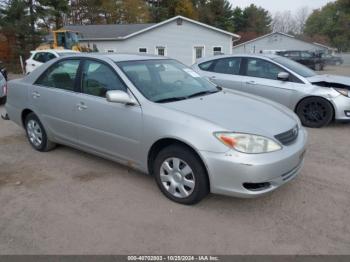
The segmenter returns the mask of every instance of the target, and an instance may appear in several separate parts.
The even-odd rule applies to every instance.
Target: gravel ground
[[[0,254],[157,254],[161,253],[184,254],[350,254],[350,163],[349,158],[350,138],[350,124],[337,123],[322,129],[309,129],[309,143],[305,166],[300,176],[275,192],[258,199],[240,199],[211,195],[197,205],[189,207],[176,204],[166,199],[159,191],[152,177],[144,175],[112,162],[69,148],[61,146],[49,153],[40,153],[33,150],[26,141],[23,130],[12,122],[0,120]],[[0,113],[5,109],[0,107]]]

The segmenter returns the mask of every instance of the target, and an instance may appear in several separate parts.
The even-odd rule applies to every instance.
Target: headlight
[[[349,94],[349,90],[348,89],[340,88],[334,88],[334,90],[335,90],[341,94],[345,96],[350,97]]]
[[[240,152],[250,154],[256,154],[272,152],[277,151],[282,149],[281,145],[271,139],[261,136],[242,133],[217,132],[213,134],[218,138],[219,142],[220,141],[227,146],[232,149],[234,149]]]

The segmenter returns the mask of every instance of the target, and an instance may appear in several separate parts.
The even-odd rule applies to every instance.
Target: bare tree
[[[296,34],[301,35],[304,33],[305,25],[308,18],[310,14],[310,11],[308,7],[306,6],[299,8],[296,12],[294,17],[295,17],[296,26],[295,31]]]
[[[278,32],[286,33],[290,33],[298,35],[302,35],[303,33],[306,21],[310,13],[308,7],[305,6],[298,9],[294,14],[290,11],[276,12],[273,18],[272,25],[273,31]]]
[[[290,33],[295,32],[295,28],[296,22],[291,12],[292,11],[286,11],[282,12],[276,12],[273,18],[272,25],[273,31],[275,32]]]

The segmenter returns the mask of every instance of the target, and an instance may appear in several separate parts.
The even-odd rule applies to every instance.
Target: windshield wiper
[[[187,96],[187,98],[191,98],[205,95],[210,94],[216,93],[220,91],[218,90],[214,90],[216,91],[203,91],[196,93],[195,93],[191,95]]]
[[[188,96],[178,97],[174,97],[162,99],[154,101],[154,102],[158,103],[162,103],[171,102],[179,101],[200,96],[207,95],[207,94],[211,94],[219,92],[221,90],[217,90],[213,91],[203,91],[196,93],[193,94]]]
[[[163,103],[170,102],[179,101],[187,99],[187,97],[170,97],[172,98],[167,98],[154,101],[154,102],[159,103]]]

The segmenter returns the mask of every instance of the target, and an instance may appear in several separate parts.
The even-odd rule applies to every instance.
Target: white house
[[[92,48],[95,45],[100,52],[122,52],[133,53],[137,52],[167,56],[178,60],[188,65],[193,64],[198,58],[220,54],[232,54],[233,41],[239,40],[240,36],[199,22],[182,16],[177,16],[168,20],[155,24],[124,24],[102,25],[78,25],[66,26],[63,28],[78,32],[82,35],[81,43],[88,45]]]
[[[291,50],[314,51],[318,51],[328,53],[335,51],[333,48],[317,43],[313,42],[309,42],[298,39],[294,36],[283,33],[278,32],[274,32],[257,38],[234,46],[233,49],[233,53],[259,53],[265,50]]]

